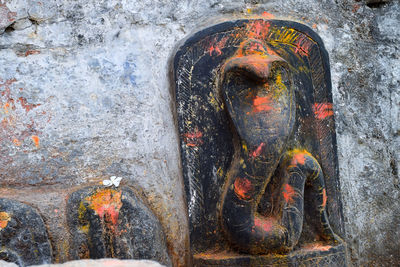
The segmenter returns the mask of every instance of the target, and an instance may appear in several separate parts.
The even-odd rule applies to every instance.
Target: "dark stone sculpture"
[[[68,223],[72,237],[70,244],[70,254],[73,259],[89,259],[109,258],[132,259],[151,259],[167,265],[171,264],[166,248],[165,238],[161,225],[158,220],[148,207],[137,197],[131,189],[127,187],[117,188],[87,187],[75,192],[69,197],[67,206],[68,216]]]
[[[41,217],[37,211],[28,205],[13,200],[5,199],[0,199],[0,260],[17,263],[20,266],[24,266],[51,263],[51,249],[45,225]]]
[[[194,34],[176,52],[173,64],[178,127],[181,143],[181,157],[189,215],[191,247],[195,265],[239,266],[280,264],[314,266],[347,266],[345,243],[337,236],[343,234],[343,220],[340,202],[335,132],[332,107],[331,87],[328,57],[321,40],[312,30],[301,24],[285,21],[256,19],[221,23]]]

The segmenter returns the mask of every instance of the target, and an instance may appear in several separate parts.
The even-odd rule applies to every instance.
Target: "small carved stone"
[[[148,259],[155,260],[166,265],[170,265],[170,260],[167,252],[164,234],[158,220],[151,211],[128,187],[116,188],[87,187],[73,193],[69,198],[67,206],[68,214],[68,223],[72,236],[70,252],[73,259],[93,259],[108,258],[131,259]]]
[[[45,225],[41,217],[37,211],[28,205],[13,200],[5,199],[0,199],[0,260],[17,263],[20,266],[24,266],[51,263],[51,249]]]

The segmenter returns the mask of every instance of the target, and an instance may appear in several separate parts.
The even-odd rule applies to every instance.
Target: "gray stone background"
[[[58,256],[54,260],[60,262],[66,261],[67,239],[65,228],[65,201],[69,193],[84,185],[96,184],[113,175],[124,177],[122,184],[133,186],[139,190],[162,223],[166,234],[170,253],[176,266],[185,264],[187,237],[187,223],[181,177],[177,136],[172,115],[168,76],[169,60],[176,45],[185,36],[220,19],[226,19],[273,15],[277,18],[299,21],[311,27],[321,36],[330,55],[338,144],[340,175],[347,241],[349,245],[352,262],[357,266],[395,266],[400,264],[400,213],[399,156],[400,54],[400,5],[399,1],[343,0],[248,0],[243,1],[183,0],[0,0],[0,196],[17,199],[38,208],[45,218],[52,240],[53,249]]]

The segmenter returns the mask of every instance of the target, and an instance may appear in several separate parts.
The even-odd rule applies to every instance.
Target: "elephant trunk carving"
[[[177,128],[179,133],[182,167],[188,210],[190,237],[190,248],[195,266],[347,266],[346,243],[336,234],[343,235],[344,229],[339,184],[335,128],[328,54],[319,36],[305,25],[291,21],[257,18],[221,22],[197,32],[184,41],[174,56],[172,73],[174,81],[172,92],[176,99]]]
[[[295,105],[294,88],[289,69],[288,63],[257,40],[248,40],[242,44],[235,55],[226,61],[222,68],[222,78],[221,89],[228,113],[238,138],[234,159],[227,174],[225,191],[222,197],[221,220],[223,228],[230,241],[241,251],[252,254],[264,254],[272,251],[283,252],[291,250],[297,243],[302,231],[304,212],[304,192],[305,186],[310,188],[313,195],[312,209],[324,239],[331,239],[333,235],[329,225],[325,209],[326,203],[326,192],[321,168],[315,158],[306,151],[298,149],[287,150],[287,143],[293,129],[295,118]],[[267,216],[260,215],[257,211],[261,199],[273,175],[278,176],[280,186],[271,204],[275,206],[274,211]]]

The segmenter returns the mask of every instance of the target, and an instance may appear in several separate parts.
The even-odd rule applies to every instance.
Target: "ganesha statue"
[[[344,232],[339,188],[336,143],[332,103],[330,75],[328,55],[319,36],[306,26],[291,21],[255,19],[224,22],[205,29],[191,36],[178,48],[173,61],[173,93],[176,100],[176,116],[181,148],[182,169],[185,186],[190,227],[190,243],[194,266],[267,266],[274,265],[303,266],[347,266],[346,246],[340,237]]]

